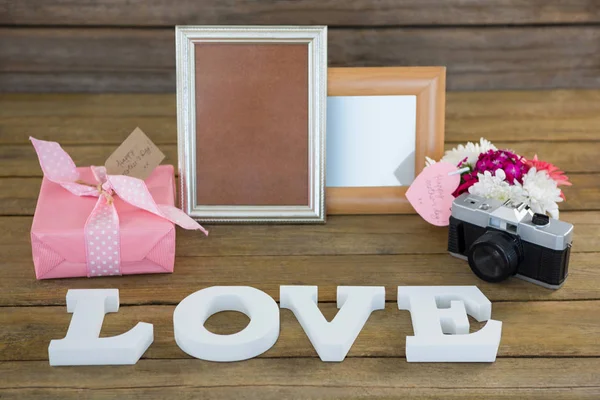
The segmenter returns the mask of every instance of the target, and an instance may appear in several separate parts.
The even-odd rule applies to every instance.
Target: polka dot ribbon
[[[98,197],[98,201],[87,220],[84,229],[85,236],[88,277],[114,275],[121,275],[119,216],[113,203],[113,195],[117,195],[124,201],[136,207],[147,211],[170,221],[188,230],[201,230],[206,236],[208,232],[199,224],[178,208],[168,205],[156,204],[144,182],[137,178],[120,175],[108,175],[104,166],[92,166],[91,169],[96,180],[95,184],[80,181],[79,174],[72,159],[61,147],[58,143],[30,138],[38,156],[45,178],[60,185],[70,192],[78,196],[89,196]]]

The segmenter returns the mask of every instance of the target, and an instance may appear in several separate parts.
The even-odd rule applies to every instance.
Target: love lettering
[[[329,362],[342,362],[373,311],[385,309],[385,288],[377,286],[338,286],[337,291],[337,305],[339,310],[335,318],[329,323],[318,308],[318,288],[314,286],[280,286],[280,306],[264,292],[249,286],[215,286],[200,290],[183,299],[175,309],[173,318],[175,341],[184,352],[199,359],[220,362],[240,361],[253,358],[270,349],[279,338],[280,322],[279,308],[286,308],[294,313],[322,361]],[[415,336],[406,337],[406,357],[408,362],[495,362],[501,336],[502,323],[491,319],[491,303],[476,286],[398,286],[397,291],[397,309],[410,311]],[[117,312],[119,307],[119,293],[117,289],[74,289],[67,292],[67,311],[73,314],[67,334],[63,339],[50,341],[49,358],[51,366],[82,365],[114,365],[135,364],[153,342],[153,324],[141,322],[126,333],[111,337],[99,337],[104,315],[110,312]],[[251,319],[247,327],[234,335],[218,335],[207,330],[203,325],[211,315],[222,311],[237,311],[246,314]],[[470,334],[467,314],[479,321],[488,321],[484,327],[474,334]]]

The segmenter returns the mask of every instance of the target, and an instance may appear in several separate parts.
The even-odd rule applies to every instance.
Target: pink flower
[[[550,163],[543,161],[539,160],[536,154],[532,160],[526,160],[526,164],[530,167],[536,167],[537,171],[546,170],[549,176],[556,182],[558,186],[562,185],[571,186],[572,184],[567,176],[557,167]]]
[[[526,174],[530,167],[525,163],[525,159],[512,152],[505,150],[490,150],[480,155],[475,165],[473,173],[476,175],[478,173],[483,174],[486,170],[493,174],[494,174],[496,170],[501,169],[505,172],[507,182],[512,185],[516,182],[522,183],[523,176]]]

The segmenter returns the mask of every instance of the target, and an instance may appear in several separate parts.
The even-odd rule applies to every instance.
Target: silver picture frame
[[[181,209],[197,221],[210,223],[324,223],[326,218],[325,205],[325,145],[327,86],[327,27],[323,26],[176,26],[177,109],[178,151],[180,191],[179,195]],[[307,44],[308,56],[308,175],[309,205],[207,205],[197,204],[196,178],[196,139],[195,46],[197,42],[230,43],[294,43]]]

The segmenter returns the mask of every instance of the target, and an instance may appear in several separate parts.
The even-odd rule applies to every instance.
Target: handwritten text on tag
[[[425,168],[415,179],[409,188],[406,193],[406,197],[417,212],[420,215],[428,222],[437,226],[448,226],[451,213],[451,208],[454,198],[452,194],[456,189],[460,182],[460,174],[448,175],[448,174],[457,170],[456,166],[444,162],[440,162]]]
[[[157,166],[161,163],[165,156],[156,146],[144,133],[140,128],[136,128],[118,148],[110,155],[105,164],[108,174],[113,175],[125,175],[145,180]]]

